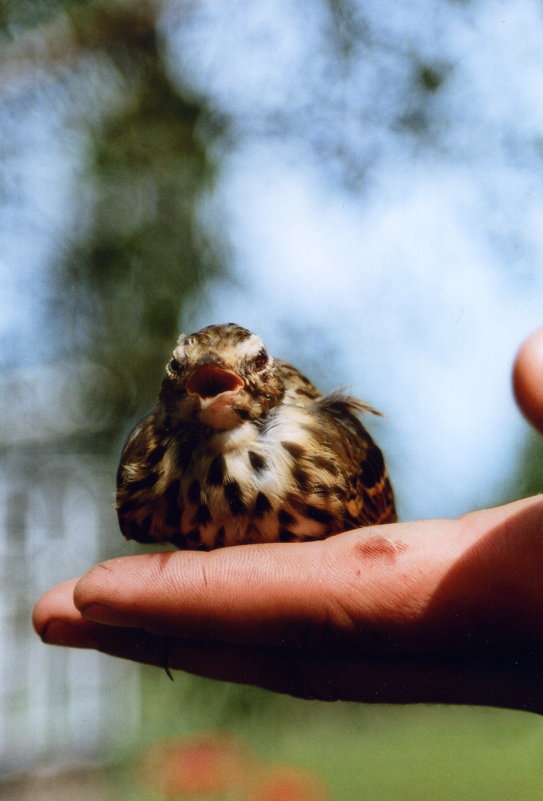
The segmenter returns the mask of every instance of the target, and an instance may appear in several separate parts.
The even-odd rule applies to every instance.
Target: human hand
[[[485,704],[543,711],[543,693],[541,688],[543,525],[543,500],[536,497],[453,520],[411,522],[349,531],[320,542],[236,546],[207,553],[181,551],[123,557],[98,565],[82,578],[54,587],[37,602],[33,624],[46,643],[99,649],[105,653],[225,680],[252,684],[304,697],[386,702],[440,702]],[[515,368],[515,386],[520,406],[533,421],[543,426],[543,397],[538,395],[537,380],[543,373],[543,329],[521,349]]]

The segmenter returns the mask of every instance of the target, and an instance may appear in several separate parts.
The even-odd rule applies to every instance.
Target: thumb
[[[543,327],[533,332],[524,342],[521,346],[516,357],[513,370],[513,388],[518,405],[525,416],[532,425],[543,432]]]

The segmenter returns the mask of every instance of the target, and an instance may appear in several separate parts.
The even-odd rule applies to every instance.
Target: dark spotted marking
[[[292,475],[297,486],[303,493],[309,492],[310,484],[310,477],[308,473],[304,470],[300,468],[293,468]]]
[[[185,443],[181,443],[178,447],[176,453],[176,462],[182,472],[185,472],[190,463],[192,455],[192,449]]]
[[[235,410],[237,414],[241,420],[246,421],[250,419],[250,413],[248,409],[243,408],[239,408]]]
[[[279,542],[290,542],[297,541],[297,536],[292,532],[286,528],[280,528],[279,533]]]
[[[373,486],[382,480],[385,469],[384,459],[382,454],[376,446],[373,446],[368,452],[366,459],[361,461],[362,474],[365,485],[369,487]]]
[[[172,535],[169,539],[174,545],[180,549],[186,549],[186,537],[178,531],[176,534]]]
[[[179,500],[180,480],[176,479],[169,485],[164,494],[165,499],[167,503],[166,514],[165,520],[167,525],[172,527],[176,527],[179,525],[180,515]]]
[[[327,510],[316,507],[308,504],[304,508],[303,512],[304,516],[323,524],[328,524],[332,521],[333,517]]]
[[[151,468],[157,465],[162,459],[166,450],[165,445],[158,445],[148,453],[147,458],[147,463]]]
[[[224,546],[225,536],[225,531],[224,526],[221,526],[218,530],[215,536],[214,545],[216,547],[222,547]]]
[[[199,506],[194,519],[197,523],[201,525],[205,525],[211,521],[211,514],[207,505],[203,504]]]
[[[140,509],[145,502],[140,499],[137,500],[133,498],[127,498],[121,502],[118,508],[118,512],[119,516],[124,516],[129,514],[137,509]]]
[[[263,516],[272,509],[270,502],[265,494],[261,492],[259,492],[256,497],[255,504],[254,513],[256,517],[261,517]]]
[[[175,501],[177,503],[179,497],[180,485],[180,479],[176,479],[170,483],[164,492],[164,496],[168,502],[171,500]]]
[[[305,502],[299,496],[294,493],[288,493],[285,499],[289,506],[290,506],[299,512],[302,512],[305,506]]]
[[[260,473],[266,469],[267,465],[265,459],[259,454],[253,451],[249,451],[248,454],[250,463],[255,472]]]
[[[135,521],[130,521],[128,525],[130,533],[130,538],[143,543],[152,541],[150,537],[151,519],[149,515],[142,523],[138,523]]]
[[[227,337],[231,339],[235,343],[239,343],[243,341],[251,336],[251,332],[244,328],[235,324],[228,324],[229,329],[226,333]]]
[[[293,458],[298,459],[302,458],[305,453],[304,447],[296,443],[288,441],[281,441],[281,445]]]
[[[279,522],[282,526],[287,528],[295,522],[295,518],[285,509],[281,509],[278,513],[278,518]]]
[[[166,513],[165,522],[168,527],[175,528],[179,526],[181,515],[180,509],[176,503],[172,502],[168,505]]]
[[[246,506],[242,499],[240,486],[238,482],[233,480],[226,483],[224,487],[224,493],[232,515],[237,516],[244,514],[247,510]]]
[[[222,484],[224,481],[226,466],[225,460],[223,455],[220,454],[214,458],[210,466],[207,476],[207,482],[211,485],[217,486]]]
[[[198,505],[200,501],[200,492],[201,490],[199,481],[195,479],[191,483],[187,492],[187,498],[189,502],[195,505]]]
[[[324,470],[329,473],[333,475],[337,475],[339,471],[337,466],[332,460],[325,457],[318,455],[311,457],[312,463],[317,467]]]
[[[147,515],[142,521],[139,525],[142,534],[146,539],[150,539],[150,534],[152,522],[152,515]]]
[[[254,524],[252,524],[247,527],[242,541],[249,543],[254,543],[259,542],[262,538],[262,534],[258,527]]]
[[[195,527],[185,535],[186,541],[190,548],[196,545],[200,545],[200,537],[199,528]]]
[[[373,519],[378,519],[379,509],[371,495],[364,493],[363,500],[363,512],[367,515],[368,511]]]
[[[284,374],[290,377],[294,377],[310,387],[312,387],[312,385],[308,378],[300,372],[287,362],[282,361],[281,364],[281,368]]]
[[[296,395],[297,394],[306,397],[310,399],[314,399],[315,397],[315,392],[310,391],[299,388],[295,390]]]
[[[149,489],[153,487],[158,480],[159,476],[155,473],[151,472],[142,478],[127,482],[127,489],[132,492],[138,491],[144,489]]]

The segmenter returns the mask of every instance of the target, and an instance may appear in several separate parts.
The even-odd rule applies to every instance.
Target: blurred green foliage
[[[101,368],[85,389],[88,408],[103,421],[102,431],[88,436],[83,429],[77,443],[102,453],[117,447],[130,422],[149,409],[156,394],[162,369],[183,325],[183,311],[194,302],[207,281],[225,273],[219,241],[198,223],[200,201],[212,187],[217,164],[210,152],[220,125],[206,125],[207,103],[169,76],[167,58],[158,33],[160,5],[150,2],[43,2],[37,3],[4,3],[3,24],[26,70],[25,53],[16,49],[17,41],[33,23],[34,63],[36,86],[49,71],[60,93],[74,72],[79,72],[79,90],[88,95],[89,113],[84,112],[85,101],[63,111],[67,127],[77,130],[83,150],[71,226],[66,232],[59,260],[49,269],[49,335],[56,338],[56,359],[88,360]]]
[[[94,420],[103,418],[102,432],[80,432],[75,445],[103,453],[117,448],[128,426],[151,407],[163,367],[191,305],[196,302],[207,282],[227,275],[228,257],[218,232],[199,223],[201,202],[212,189],[219,165],[217,141],[225,148],[232,134],[224,117],[186,83],[182,74],[172,70],[160,31],[161,19],[168,2],[42,0],[35,2],[4,0],[0,19],[7,41],[13,41],[13,62],[32,72],[38,89],[44,76],[54,77],[58,91],[78,73],[78,90],[88,95],[89,113],[84,113],[84,100],[70,113],[68,94],[65,112],[66,126],[77,129],[84,153],[80,161],[72,224],[67,228],[60,258],[51,269],[49,335],[56,337],[56,358],[89,361],[102,368],[85,388],[87,406]],[[351,0],[321,0],[319,7],[326,20],[324,47],[327,81],[314,81],[315,102],[300,104],[294,93],[292,106],[274,110],[268,123],[279,136],[296,134],[329,170],[331,177],[355,189],[364,181],[369,164],[361,146],[360,131],[339,140],[337,125],[356,81],[354,65],[369,54],[388,50],[391,45],[376,41],[363,9]],[[448,73],[445,65],[428,63],[419,54],[402,51],[403,80],[410,88],[391,109],[391,127],[431,142],[436,113],[429,99],[438,92]],[[191,3],[176,12],[190,15]],[[382,80],[381,70],[375,70],[375,79]],[[24,36],[32,34],[30,48]],[[256,111],[253,124],[261,125]]]
[[[540,434],[530,431],[526,436],[523,447],[520,451],[517,465],[512,467],[511,487],[505,498],[500,498],[500,502],[507,500],[513,500],[520,497],[528,497],[543,492],[543,438]]]
[[[90,133],[82,216],[71,236],[73,245],[56,271],[56,304],[67,324],[66,354],[77,352],[104,366],[115,382],[89,388],[89,403],[102,405],[110,423],[100,440],[107,441],[134,416],[150,408],[164,364],[179,332],[183,310],[207,281],[221,272],[217,250],[198,226],[198,201],[213,182],[214,164],[209,152],[210,143],[202,131],[201,123],[206,104],[170,80],[157,39],[153,15],[145,16],[137,4],[112,10],[106,6],[83,13],[80,8],[73,17],[78,38],[88,47],[98,46],[114,64],[120,75],[123,94]]]
[[[183,739],[197,732],[214,732],[225,737],[234,736],[243,742],[261,759],[298,767],[313,773],[329,787],[331,801],[422,801],[510,801],[517,798],[523,801],[540,801],[543,778],[543,765],[540,758],[540,724],[537,716],[504,710],[430,705],[396,707],[303,701],[241,686],[227,685],[179,674],[172,685],[161,671],[146,669],[142,713],[142,733],[139,746],[130,761],[109,774],[116,797],[133,801],[150,801],[160,798],[139,784],[140,766],[148,746],[161,740]]]

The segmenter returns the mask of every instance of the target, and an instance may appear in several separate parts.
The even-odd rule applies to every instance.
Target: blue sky
[[[236,319],[263,333],[282,356],[317,364],[332,385],[341,383],[388,414],[370,425],[388,453],[404,517],[451,515],[492,502],[507,483],[527,428],[512,402],[509,367],[522,337],[543,322],[543,191],[540,147],[543,128],[543,17],[536,2],[451,4],[434,2],[357,4],[371,45],[345,72],[326,77],[327,58],[323,37],[329,21],[324,13],[303,3],[230,4],[220,12],[211,1],[197,7],[192,27],[179,26],[172,48],[174,64],[236,121],[241,141],[227,157],[209,218],[221,217],[231,238],[238,284],[231,289],[219,285],[193,320],[196,326],[211,319]],[[391,109],[417,107],[405,72],[407,52],[442,67],[445,80],[432,102],[436,122],[423,143],[398,132],[391,123]],[[308,106],[307,126],[324,121],[366,172],[358,192],[338,182],[336,165],[319,161],[302,117]],[[269,119],[286,107],[302,109],[287,135],[275,136]],[[313,105],[327,101],[316,114]]]
[[[205,0],[191,6],[171,4],[161,25],[172,72],[190,83],[231,123],[234,143],[220,151],[219,183],[202,208],[202,224],[222,230],[230,244],[234,282],[212,285],[188,322],[195,328],[213,321],[235,320],[263,334],[272,351],[321,376],[324,391],[342,384],[387,414],[368,423],[388,455],[404,518],[452,515],[493,502],[515,467],[527,428],[514,406],[510,389],[510,365],[521,339],[543,322],[543,9],[535,2],[506,3],[492,0],[452,3],[434,1],[355,3],[356,14],[348,23],[359,31],[348,60],[335,59],[330,37],[331,19],[320,3],[274,1],[220,3]],[[76,129],[66,129],[63,108],[39,93],[20,114],[7,107],[0,120],[4,140],[16,140],[7,170],[19,202],[3,215],[0,231],[0,269],[4,288],[0,321],[5,365],[21,359],[27,367],[40,363],[51,350],[43,311],[47,272],[73,214],[84,149]],[[426,62],[439,70],[444,84],[422,104],[409,70]],[[74,97],[84,86],[85,72],[73,79]]]

